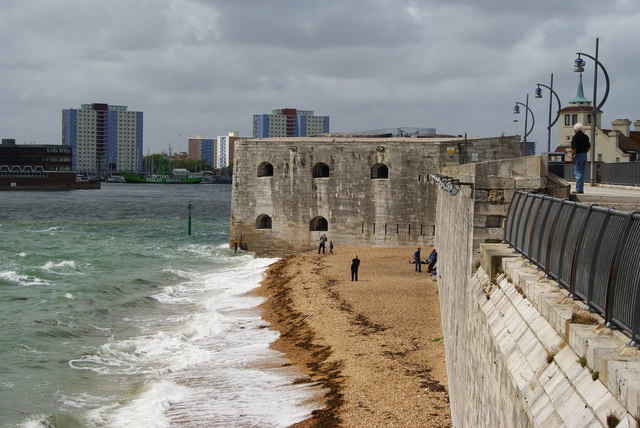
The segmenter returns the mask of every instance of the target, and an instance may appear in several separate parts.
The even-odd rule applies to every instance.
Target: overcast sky
[[[640,8],[637,0],[440,0],[0,0],[0,136],[22,143],[61,143],[61,110],[95,102],[129,106],[129,110],[144,112],[144,152],[186,151],[186,139],[200,133],[211,138],[235,130],[249,137],[252,133],[252,115],[288,106],[330,116],[330,131],[341,132],[403,127],[435,127],[438,133],[484,137],[524,133],[524,107],[518,117],[512,113],[515,101],[525,102],[526,93],[537,122],[529,140],[540,142],[538,149],[546,151],[549,91],[545,89],[543,100],[533,98],[537,82],[549,85],[550,74],[554,72],[554,87],[564,106],[576,95],[578,76],[571,67],[578,51],[594,55],[596,37],[600,38],[599,58],[611,77],[611,91],[603,110],[604,128],[615,118],[640,119],[638,88],[640,81]],[[588,59],[584,79],[586,98],[593,99],[593,61]],[[604,92],[604,77],[599,77],[598,100]],[[551,149],[557,145],[554,131]]]

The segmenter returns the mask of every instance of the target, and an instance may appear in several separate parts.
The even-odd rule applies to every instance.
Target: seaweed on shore
[[[287,273],[288,262],[292,257],[288,257],[277,262],[268,269],[263,285],[267,292],[267,302],[262,306],[266,309],[264,317],[282,336],[274,346],[291,358],[293,352],[303,352],[306,357],[306,368],[310,373],[308,377],[309,382],[318,383],[328,391],[324,394],[325,408],[314,410],[311,417],[291,426],[296,428],[325,427],[334,427],[340,425],[339,410],[344,401],[343,394],[341,390],[342,385],[341,362],[328,362],[332,349],[328,346],[318,345],[314,332],[304,320],[305,315],[294,309],[289,294],[291,290],[290,286],[293,276]],[[293,359],[297,364],[302,362]]]

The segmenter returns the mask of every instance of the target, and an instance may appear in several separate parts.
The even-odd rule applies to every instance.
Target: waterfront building
[[[597,162],[611,163],[635,161],[640,160],[640,119],[634,122],[635,131],[630,129],[631,119],[616,119],[611,122],[611,129],[604,129],[601,124],[602,110],[597,110],[596,115],[595,147],[592,141],[592,147],[595,151],[594,157]],[[571,160],[571,140],[573,136],[573,126],[578,122],[584,125],[583,131],[587,136],[591,137],[591,122],[592,102],[584,96],[582,79],[580,75],[576,97],[570,101],[568,106],[560,110],[560,115],[558,133],[558,147],[555,151],[565,153],[565,160]],[[591,153],[588,158],[591,159]]]
[[[143,112],[135,111],[129,111],[127,106],[120,106],[97,103],[83,104],[80,109],[69,108],[62,111],[62,144],[72,146],[73,161],[73,169],[81,172],[100,174],[108,172],[133,171],[140,171],[142,167],[143,141]]]
[[[6,190],[15,188],[16,189],[65,188],[70,187],[76,183],[76,174],[72,169],[72,146],[63,145],[26,144],[16,145],[14,139],[3,139],[0,148],[0,189]]]
[[[558,132],[558,146],[570,146],[574,132],[572,127],[577,123],[582,123],[584,127],[583,133],[590,136],[592,103],[584,95],[582,76],[580,76],[576,96],[569,102],[568,106],[561,109],[560,114]],[[599,128],[601,124],[602,111],[599,110],[596,115],[596,127]]]
[[[253,117],[253,138],[284,137],[306,137],[329,132],[329,116],[316,116],[313,111],[305,110],[299,110],[292,108],[285,108],[272,110],[271,114],[255,114]]]
[[[532,156],[536,155],[536,147],[537,143],[532,141],[527,141],[525,144],[524,140],[522,143],[521,141],[521,153],[525,156]]]
[[[231,131],[225,136],[220,136],[216,139],[218,143],[216,153],[216,163],[215,168],[219,169],[222,168],[227,168],[233,164],[234,154],[234,147],[237,140],[248,138],[240,136],[238,131]]]
[[[209,164],[212,168],[216,168],[216,164],[217,140],[216,138],[205,138],[203,134],[197,134],[195,138],[190,138],[188,141],[188,159],[193,160],[202,160]]]

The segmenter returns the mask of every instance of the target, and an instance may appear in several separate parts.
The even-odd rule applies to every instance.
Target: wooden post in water
[[[188,206],[188,228],[187,226],[188,235],[191,235],[191,214],[192,204],[189,203]]]

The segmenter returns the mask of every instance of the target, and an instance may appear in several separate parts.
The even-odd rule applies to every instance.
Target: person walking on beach
[[[332,240],[330,240],[329,243],[329,247],[330,251],[329,254],[334,254],[333,250],[334,248],[334,244]]]
[[[421,272],[421,249],[422,248],[418,247],[414,254],[415,272]]]
[[[579,194],[583,193],[585,167],[587,159],[587,154],[591,147],[589,138],[583,131],[583,123],[576,123],[574,126],[574,135],[571,142],[571,147],[574,165],[574,173],[576,185],[575,186],[576,189],[574,193]]]
[[[434,269],[435,265],[437,261],[437,252],[435,248],[434,248],[429,255],[428,260],[428,270],[427,270],[430,274]]]
[[[360,260],[356,254],[352,260],[351,269],[351,281],[358,281],[358,271],[360,263]]]
[[[326,234],[324,234],[320,236],[319,240],[320,242],[318,250],[318,255],[322,251],[323,254],[325,254],[325,250],[326,244],[327,239]]]

